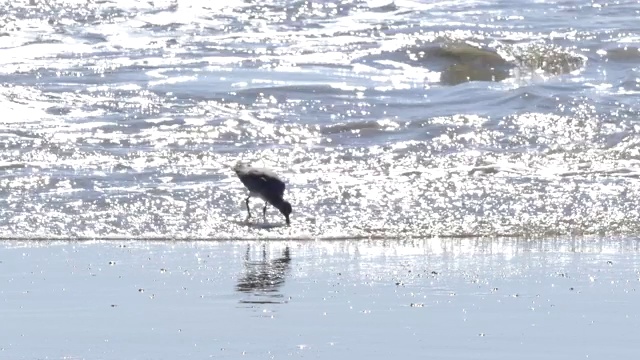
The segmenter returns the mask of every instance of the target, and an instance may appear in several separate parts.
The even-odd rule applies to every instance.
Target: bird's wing
[[[250,191],[259,193],[266,192],[275,195],[283,196],[285,189],[285,184],[279,177],[279,176],[269,169],[258,168],[254,168],[246,166],[236,166],[234,169],[239,178]]]
[[[264,188],[265,187],[270,187],[273,192],[278,194],[281,198],[283,196],[285,189],[285,183],[282,181],[277,177],[271,177],[261,176],[260,178],[263,183]]]

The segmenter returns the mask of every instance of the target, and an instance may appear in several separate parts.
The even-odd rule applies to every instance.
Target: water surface
[[[640,22],[638,1],[432,1],[292,0],[200,2],[184,0],[160,1],[30,1],[0,2],[0,199],[0,236],[8,237],[265,239],[402,237],[561,234],[639,234],[640,214],[638,98]],[[273,168],[289,181],[287,196],[294,205],[293,228],[244,224],[244,190],[228,167],[239,160]],[[268,224],[284,222],[272,208]]]

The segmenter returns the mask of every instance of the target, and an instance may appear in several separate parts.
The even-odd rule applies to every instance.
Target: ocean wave
[[[620,44],[619,47],[612,48],[603,50],[602,54],[608,61],[625,62],[631,62],[636,63],[640,58],[640,47],[631,45],[624,44]]]
[[[107,2],[61,1],[33,4],[26,2],[1,2],[0,28],[0,104],[4,111],[0,131],[0,228],[1,236],[72,239],[358,239],[595,234],[640,234],[638,142],[637,70],[634,19],[610,20],[617,7],[600,10],[549,4],[532,4],[526,17],[518,7],[484,1],[242,1],[199,3],[188,1],[113,1]],[[294,227],[284,228],[273,211],[266,224],[243,222],[245,190],[226,166],[240,159],[273,167],[287,179],[289,197],[294,205]],[[599,21],[570,24],[570,30],[561,31],[569,10]]]

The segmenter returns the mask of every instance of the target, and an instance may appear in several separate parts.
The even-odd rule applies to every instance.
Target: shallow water
[[[585,239],[521,240],[433,239],[421,241],[309,241],[155,242],[133,241],[111,242],[3,242],[0,246],[0,359],[129,359],[224,358],[271,359],[294,358],[352,359],[425,358],[450,359],[632,359],[638,353],[637,330],[640,326],[637,304],[640,300],[640,244],[637,239]]]
[[[431,1],[291,0],[202,2],[182,0],[164,1],[1,1],[0,5],[0,105],[4,113],[0,125],[0,237],[163,238],[333,238],[566,234],[638,234],[640,193],[638,153],[640,6],[637,1]],[[289,181],[287,196],[294,206],[294,228],[244,223],[243,188],[228,167],[240,160],[271,167]],[[282,218],[271,208],[269,224],[282,224]]]

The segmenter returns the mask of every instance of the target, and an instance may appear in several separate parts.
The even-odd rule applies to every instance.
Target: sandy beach
[[[28,242],[6,241],[0,244],[0,359],[191,359],[220,358],[272,359],[297,358],[350,359],[428,358],[441,359],[632,359],[640,349],[636,337],[640,322],[637,306],[640,296],[640,243],[634,239],[580,239],[538,240],[496,239],[432,239],[416,241],[303,241],[153,242],[131,241],[109,242]]]

